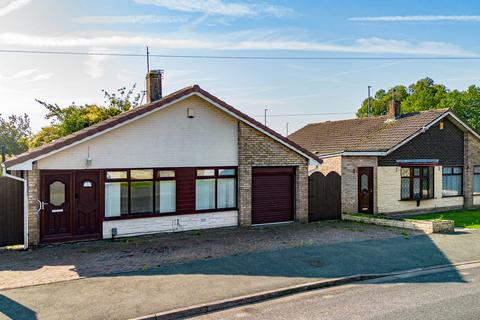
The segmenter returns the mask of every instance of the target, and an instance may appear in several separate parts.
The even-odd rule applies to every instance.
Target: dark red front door
[[[75,233],[77,236],[96,235],[100,236],[101,230],[101,222],[99,204],[100,204],[99,197],[100,199],[99,188],[99,173],[96,171],[77,171],[75,174],[75,208],[74,212],[75,226]]]
[[[294,221],[294,175],[295,169],[290,167],[267,168],[257,167],[252,169],[252,224],[258,224]]]
[[[99,171],[61,171],[57,172],[53,171],[41,171],[42,198],[43,208],[40,212],[41,236],[41,242],[50,242],[67,241],[83,239],[94,239],[101,238],[102,229],[101,227],[102,221],[100,213],[100,188],[99,181],[100,175]]]
[[[359,167],[358,170],[358,211],[361,213],[373,213],[373,195],[374,197],[373,189],[374,191],[373,182],[373,167]]]
[[[56,241],[54,240],[70,237],[72,233],[72,228],[71,193],[71,185],[72,175],[68,173],[48,173],[42,175],[42,186],[43,210],[40,211],[41,235],[41,241]]]

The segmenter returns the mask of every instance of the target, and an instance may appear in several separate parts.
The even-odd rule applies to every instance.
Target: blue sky
[[[143,53],[147,44],[155,54],[322,57],[409,57],[480,56],[480,4],[476,1],[332,1],[156,0],[0,0],[0,49],[97,52],[108,53]],[[407,85],[426,75],[451,88],[463,89],[480,81],[480,61],[383,61],[255,61],[152,58],[150,67],[165,70],[165,91],[169,93],[195,83],[250,115],[260,116],[267,107],[269,115],[309,113],[342,113],[311,116],[270,117],[267,124],[284,135],[287,121],[291,132],[310,122],[352,117],[364,97],[369,84],[375,90],[401,84]],[[69,56],[12,54],[1,53],[0,58],[0,113],[5,115],[27,112],[31,117],[34,130],[48,124],[43,107],[35,102],[35,98],[61,104],[103,102],[101,89],[111,90],[136,83],[140,90],[144,87],[145,63],[144,58]]]

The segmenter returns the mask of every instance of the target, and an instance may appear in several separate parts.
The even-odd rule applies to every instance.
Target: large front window
[[[199,169],[196,171],[195,206],[196,211],[223,209],[231,209],[236,207],[236,169],[230,168],[222,169]]]
[[[105,185],[105,217],[117,217],[122,215],[137,214],[172,213],[176,212],[176,191],[175,170],[136,169],[134,170],[127,170],[107,171],[105,176],[106,180]]]
[[[433,198],[434,194],[433,188],[434,182],[434,172],[433,167],[401,167],[401,200],[415,200],[428,199]]]
[[[442,193],[443,197],[455,196],[459,196],[463,194],[463,167],[459,166],[451,167],[452,166],[447,166],[442,169],[443,176],[442,177]]]
[[[474,166],[474,175],[473,190],[475,194],[480,194],[480,166]]]

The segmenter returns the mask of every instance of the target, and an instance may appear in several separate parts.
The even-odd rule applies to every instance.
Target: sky
[[[143,54],[147,45],[152,54],[169,55],[267,56],[286,57],[480,57],[480,4],[478,0],[436,1],[414,0],[397,1],[357,0],[298,0],[294,1],[200,0],[0,0],[0,50],[23,50]],[[268,109],[267,125],[285,135],[288,122],[289,134],[308,123],[353,117],[362,100],[367,97],[367,85],[374,91],[400,84],[407,85],[427,76],[452,89],[464,89],[473,84],[480,85],[480,60],[242,60],[151,57],[150,68],[164,70],[164,92],[168,94],[189,85],[196,84],[237,108],[263,122],[264,109]],[[136,84],[139,91],[144,90],[146,69],[145,57],[133,57],[0,53],[0,112],[3,116],[26,113],[30,116],[34,132],[49,124],[45,110],[35,99],[62,105],[92,103],[104,103],[102,89],[112,92],[119,88]]]

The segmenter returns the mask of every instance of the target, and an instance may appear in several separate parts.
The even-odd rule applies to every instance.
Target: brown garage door
[[[294,168],[289,167],[263,168],[258,167],[253,169],[252,174],[252,224],[257,224],[283,222],[294,220]]]

